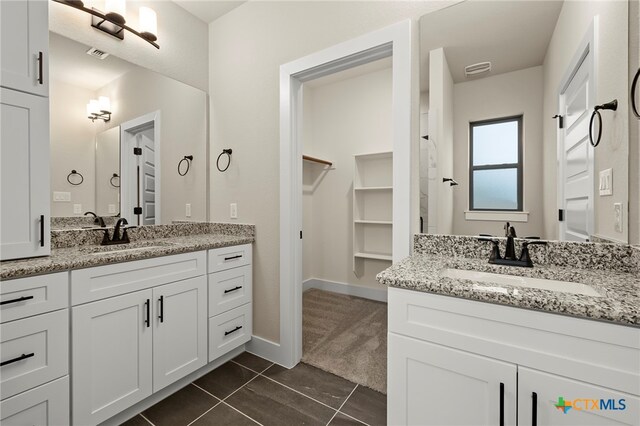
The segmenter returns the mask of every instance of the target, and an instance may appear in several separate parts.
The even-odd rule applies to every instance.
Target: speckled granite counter
[[[376,276],[379,282],[388,286],[511,306],[555,313],[640,327],[640,277],[636,263],[640,250],[636,247],[623,246],[615,247],[596,247],[592,245],[585,248],[595,256],[602,255],[609,258],[611,252],[628,252],[629,259],[617,259],[618,270],[606,268],[594,263],[592,268],[576,268],[570,257],[565,256],[566,264],[562,266],[555,264],[561,262],[544,262],[533,268],[522,268],[488,264],[488,253],[485,249],[486,244],[479,246],[477,256],[472,256],[467,249],[460,249],[459,242],[449,241],[458,248],[455,253],[435,254],[427,248],[434,241],[426,242],[422,238],[416,241],[416,254],[388,268]],[[581,283],[594,287],[603,297],[593,297],[558,291],[551,291],[533,288],[491,284],[463,279],[455,279],[443,276],[444,269],[460,269]],[[558,247],[550,247],[545,251],[558,250]],[[540,257],[545,256],[541,250]]]
[[[150,258],[250,243],[255,241],[255,227],[251,225],[219,224],[199,224],[189,225],[181,224],[179,225],[161,225],[157,227],[145,227],[130,230],[132,243],[125,245],[103,246],[96,245],[103,233],[92,231],[62,231],[58,234],[52,233],[58,241],[50,256],[35,258],[0,262],[0,279],[4,280],[36,275]]]

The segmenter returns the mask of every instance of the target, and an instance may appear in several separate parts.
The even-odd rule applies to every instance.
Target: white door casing
[[[559,240],[587,241],[594,232],[595,215],[594,206],[594,149],[588,140],[590,115],[595,104],[596,94],[596,82],[595,68],[597,51],[596,47],[597,17],[595,18],[572,60],[560,87],[558,97],[559,113],[562,117],[563,127],[558,129],[558,208],[563,211],[563,220],[559,222]]]
[[[407,257],[411,249],[412,224],[417,223],[417,215],[412,203],[413,188],[411,152],[416,150],[411,145],[412,115],[412,81],[414,77],[412,69],[413,40],[416,36],[412,22],[407,20],[367,34],[285,64],[280,67],[280,344],[274,344],[279,364],[292,367],[300,361],[302,354],[302,245],[300,234],[302,227],[302,144],[299,138],[302,114],[302,83],[308,81],[392,55],[393,106],[393,235],[392,250],[394,262]]]

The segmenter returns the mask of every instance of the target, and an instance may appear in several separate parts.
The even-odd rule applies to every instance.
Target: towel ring
[[[84,179],[83,175],[78,172],[74,169],[67,175],[67,179],[68,183],[74,186],[77,186],[82,184],[84,180]],[[80,181],[76,183],[72,182],[70,177],[74,175],[76,175],[80,177]]]
[[[232,149],[223,149],[222,153],[218,156],[216,163],[217,168],[220,172],[224,172],[229,168],[231,160]],[[228,157],[228,162],[225,168],[223,169],[221,168],[219,163],[221,158],[225,153]]]
[[[638,109],[638,105],[636,103],[636,98],[638,82],[640,78],[640,68],[639,68],[632,82],[631,89],[631,95],[630,93],[632,111],[637,118],[640,118],[640,113]]]
[[[605,104],[595,106],[590,120],[589,127],[589,139],[590,143],[594,148],[598,146],[601,140],[602,132],[602,118],[599,110],[608,110],[617,111],[618,102],[616,98],[614,100]],[[597,116],[598,120],[598,131],[596,140],[594,140],[593,135],[593,128],[594,120]]]
[[[188,172],[190,168],[191,161],[193,160],[193,155],[188,155],[190,156],[183,156],[185,157],[179,161],[178,166],[178,174],[181,176],[185,176]],[[181,166],[183,162],[186,162],[186,169],[183,174],[181,171]]]
[[[117,173],[113,173],[112,177],[110,179],[110,183],[113,187],[118,188],[120,187],[120,177]],[[118,179],[118,183],[117,185],[113,182],[116,178]]]

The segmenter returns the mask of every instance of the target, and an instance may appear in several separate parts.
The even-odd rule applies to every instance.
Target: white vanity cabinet
[[[49,92],[48,69],[48,50],[49,45],[48,22],[48,1],[34,0],[23,0],[19,1],[0,1],[0,50],[1,54],[0,69],[0,86],[24,92],[47,97]]]
[[[117,289],[120,295],[78,305],[72,307],[72,400],[74,424],[83,425],[98,424],[149,396],[157,391],[207,364],[207,309],[206,252],[195,252],[78,270],[71,273],[72,301],[112,294]],[[148,288],[139,291],[140,286]],[[126,293],[130,289],[138,290]]]
[[[68,299],[69,281],[67,272],[1,281],[0,283],[0,425],[69,425],[69,319]]]
[[[637,425],[640,417],[640,329],[636,328],[414,291],[389,288],[388,424],[397,425],[411,424],[430,425],[465,424],[546,425]],[[608,409],[586,409],[591,402],[578,402],[578,406],[565,413],[556,407],[559,396],[568,401],[588,399],[604,401]]]
[[[0,260],[50,255],[50,229],[49,126],[48,47],[48,1],[26,0],[25,1],[0,1],[0,123],[0,177],[2,200],[0,215]]]

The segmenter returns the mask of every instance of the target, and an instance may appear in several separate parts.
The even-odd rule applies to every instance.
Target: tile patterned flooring
[[[187,426],[228,425],[232,426],[257,425],[330,425],[334,426],[363,425],[377,426],[386,424],[386,396],[382,394],[311,366],[301,363],[289,370],[249,353],[245,352],[180,390],[126,422],[124,426]]]

